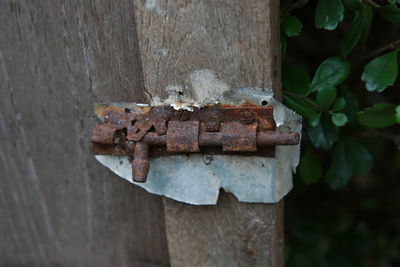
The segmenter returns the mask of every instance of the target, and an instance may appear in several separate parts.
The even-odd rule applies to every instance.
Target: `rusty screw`
[[[252,112],[248,111],[242,111],[239,115],[239,121],[244,124],[250,124],[254,122],[255,118],[254,119],[254,114]]]

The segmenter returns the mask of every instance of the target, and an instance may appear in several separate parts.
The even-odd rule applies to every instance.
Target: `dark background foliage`
[[[286,266],[400,266],[400,136],[399,132],[400,112],[400,80],[397,75],[398,52],[400,48],[400,1],[324,0],[311,1],[293,0],[281,2],[282,18],[282,52],[283,56],[282,73],[285,104],[303,115],[304,121],[301,162],[294,180],[294,190],[286,197],[285,242]]]

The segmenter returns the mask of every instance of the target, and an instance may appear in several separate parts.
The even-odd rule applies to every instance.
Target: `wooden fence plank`
[[[95,120],[93,104],[98,101],[144,101],[143,86],[134,18],[133,3],[127,0],[72,1],[48,0],[26,1],[0,1],[0,143],[0,266],[169,266],[165,235],[163,211],[160,197],[151,195],[112,174],[95,161],[90,152],[89,136]]]
[[[206,83],[203,92],[193,90],[193,73],[207,75],[219,83],[230,88],[247,87],[273,88],[276,95],[280,98],[279,15],[279,1],[269,0],[244,1],[238,0],[217,0],[213,1],[201,0],[135,0],[135,16],[138,29],[141,59],[145,86],[152,99],[166,99],[174,88],[178,88],[179,94],[193,99],[200,98],[198,94],[208,94]],[[172,266],[282,266],[282,243],[283,204],[249,204],[239,203],[232,195],[222,194],[218,206],[198,207],[176,202],[166,198],[164,202],[169,252]]]

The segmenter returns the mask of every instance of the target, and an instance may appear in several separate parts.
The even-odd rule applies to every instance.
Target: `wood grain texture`
[[[179,88],[181,95],[194,99],[198,97],[191,74],[206,70],[206,74],[214,73],[218,83],[231,88],[250,87],[272,88],[280,99],[279,14],[279,1],[268,0],[243,1],[239,0],[135,0],[135,17],[138,30],[141,60],[143,67],[144,84],[152,98],[167,99],[170,93],[170,88]],[[169,253],[172,266],[283,266],[282,246],[283,203],[270,205],[239,203],[232,195],[221,193],[218,206],[193,206],[166,199],[164,202]]]
[[[48,0],[27,1],[0,1],[0,148],[0,266],[169,266],[166,244],[162,203],[160,198],[149,194],[114,175],[94,160],[90,152],[89,136],[95,120],[92,104],[103,101],[144,101],[143,84],[134,16],[133,3],[127,0],[70,1]]]
[[[282,253],[283,241],[283,201],[276,204],[265,204],[241,203],[231,194],[221,193],[217,206],[192,206],[169,199],[164,199],[168,245],[170,254],[171,266],[274,266],[283,266],[283,257]]]
[[[272,88],[280,99],[279,8],[279,1],[267,0],[244,1],[240,0],[148,0],[135,0],[136,6],[135,10],[143,68],[145,87],[153,95],[163,98],[168,97],[166,87],[179,85],[184,89],[183,94],[194,97],[192,87],[190,83],[190,74],[198,70],[207,69],[216,73],[218,78],[228,84],[231,88],[246,87]]]

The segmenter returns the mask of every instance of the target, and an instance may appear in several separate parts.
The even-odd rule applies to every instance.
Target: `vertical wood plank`
[[[115,1],[111,0],[85,1],[38,0],[34,1],[0,1],[0,157],[0,266],[169,266],[166,244],[162,203],[160,197],[151,195],[118,178],[95,161],[90,151],[89,133],[96,120],[93,111],[93,103],[100,101],[145,101],[143,83],[134,16],[133,3],[127,0]]]
[[[183,94],[193,94],[189,75],[196,71],[204,69],[210,70],[216,73],[218,78],[228,84],[231,88],[246,87],[272,88],[279,99],[280,96],[279,2],[271,0],[242,1],[238,0],[217,0],[213,1],[203,0],[196,1],[190,0],[135,0],[136,6],[135,10],[139,39],[141,58],[143,67],[145,87],[149,93],[162,98],[167,98],[169,86],[180,85],[184,90]]]
[[[282,253],[283,241],[283,201],[276,204],[265,204],[241,203],[231,194],[221,193],[217,206],[193,206],[181,203],[168,199],[164,199],[168,243],[170,255],[171,266],[283,266],[283,257]]]
[[[200,93],[193,88],[193,73],[201,73],[210,76],[222,84],[231,88],[246,87],[272,88],[280,99],[279,23],[279,1],[269,0],[244,1],[238,0],[217,0],[213,1],[201,0],[135,0],[135,17],[137,23],[144,82],[147,90],[151,98],[166,99],[173,88],[179,88],[180,94],[196,100]],[[165,199],[164,204],[171,266],[283,266],[282,247],[283,203],[271,204],[251,204],[239,203],[232,195],[221,193],[218,206],[193,206]]]

